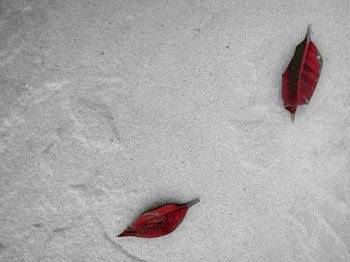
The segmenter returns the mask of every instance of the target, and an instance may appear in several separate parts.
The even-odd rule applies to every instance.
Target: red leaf
[[[154,238],[163,236],[168,234],[175,230],[180,224],[184,218],[189,208],[200,201],[197,199],[184,204],[168,204],[163,206],[156,209],[151,210],[141,216],[130,226],[122,233],[117,237],[132,236],[146,238]]]
[[[297,46],[293,57],[286,70],[283,75],[282,95],[284,102],[284,107],[291,113],[292,121],[294,121],[294,117],[298,105],[308,104],[313,94],[320,76],[323,60],[316,46],[311,40],[311,26],[310,24],[304,41]]]

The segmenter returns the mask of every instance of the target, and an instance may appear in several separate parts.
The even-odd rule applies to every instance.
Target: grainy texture
[[[299,1],[167,1],[1,0],[0,8],[0,261],[150,261],[154,262],[233,261],[332,261],[345,262],[350,260],[350,34],[349,20],[350,0]],[[303,38],[307,24],[313,24],[312,38],[325,59],[321,78],[310,105],[299,107],[297,120],[292,124],[281,98],[281,76],[292,56],[294,48]],[[198,197],[202,200],[186,217],[186,222],[170,235],[156,239],[115,238],[137,216],[150,208],[168,202],[184,202]]]

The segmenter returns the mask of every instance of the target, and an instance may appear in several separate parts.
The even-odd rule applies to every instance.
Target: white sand
[[[129,1],[45,0],[40,1],[2,0],[0,7],[0,261],[150,261],[155,262],[276,261],[350,261],[350,0],[300,1],[153,1],[139,0]],[[296,45],[303,40],[309,23],[313,25],[312,38],[323,56],[324,66],[318,86],[309,105],[298,108],[294,124],[283,106],[281,96],[281,77],[293,54]],[[191,208],[182,224],[170,235],[159,239],[118,238],[114,237],[147,209],[169,202],[185,202],[199,197],[202,201]]]

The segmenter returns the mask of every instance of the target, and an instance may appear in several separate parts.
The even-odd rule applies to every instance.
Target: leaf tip
[[[310,23],[308,26],[306,38],[308,41],[311,41],[311,36],[312,26]]]
[[[295,113],[291,113],[291,119],[293,123],[295,119]]]
[[[127,231],[123,231],[122,233],[116,236],[117,237],[123,237],[128,236]]]
[[[186,205],[188,208],[200,202],[200,200],[198,199],[194,199],[196,200],[193,200],[187,203]]]

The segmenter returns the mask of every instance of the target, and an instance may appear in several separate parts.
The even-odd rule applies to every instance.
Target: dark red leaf
[[[154,238],[166,235],[170,233],[176,229],[180,224],[184,218],[189,208],[200,201],[197,199],[184,204],[168,204],[163,206],[156,209],[151,210],[141,216],[130,226],[122,233],[117,237],[132,236],[146,238]]]
[[[294,117],[298,105],[308,104],[313,94],[320,76],[323,60],[316,46],[311,40],[311,26],[310,24],[304,41],[297,46],[293,57],[286,70],[283,75],[282,95],[284,102],[284,107],[291,113],[292,121],[294,121]]]

